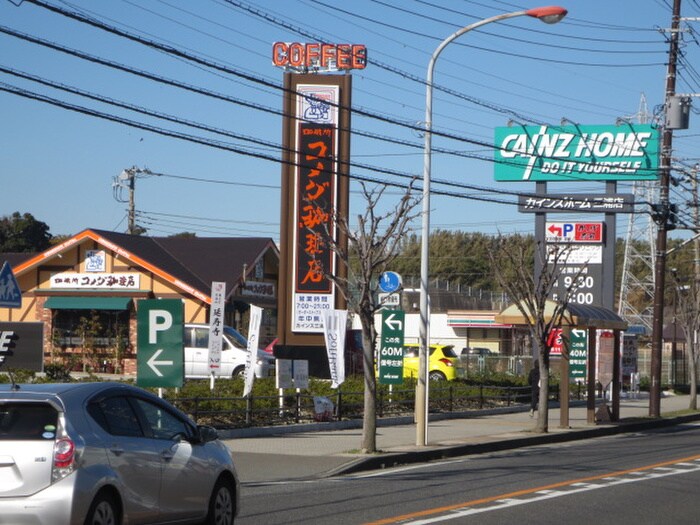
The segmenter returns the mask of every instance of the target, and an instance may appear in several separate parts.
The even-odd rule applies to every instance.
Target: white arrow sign
[[[572,329],[571,332],[573,333],[571,334],[581,338],[585,336],[586,334],[586,330],[578,329]]]
[[[397,319],[394,319],[395,313],[392,313],[386,318],[385,323],[387,327],[393,330],[402,330],[402,321]]]
[[[157,366],[173,366],[174,362],[172,360],[164,361],[157,361],[157,359],[164,349],[157,349],[151,357],[147,362],[148,365],[154,372],[158,377],[163,377],[163,375]]]

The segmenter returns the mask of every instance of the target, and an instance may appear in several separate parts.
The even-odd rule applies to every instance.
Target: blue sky
[[[487,17],[542,5],[530,2],[435,0],[282,0],[181,0],[41,0],[65,10],[76,11],[108,25],[241,74],[226,73],[156,50],[29,3],[0,1],[1,88],[53,99],[51,104],[0,91],[3,124],[0,128],[1,215],[28,212],[49,225],[53,235],[74,234],[86,228],[127,231],[127,204],[116,199],[112,182],[123,170],[135,166],[159,174],[136,179],[137,222],[156,237],[190,230],[201,236],[279,236],[280,178],[280,158],[282,93],[282,71],[271,65],[273,41],[356,43],[368,46],[368,68],[353,72],[353,105],[382,118],[353,117],[352,129],[393,139],[389,142],[353,134],[351,148],[358,175],[390,178],[382,169],[422,176],[422,136],[398,123],[415,124],[424,120],[426,67],[437,44],[462,26]],[[638,122],[641,96],[646,98],[649,123],[658,117],[664,95],[668,46],[663,28],[671,26],[671,3],[660,0],[572,0],[560,3],[570,11],[567,19],[552,27],[525,16],[472,31],[448,46],[437,61],[434,82],[450,91],[435,91],[433,128],[457,136],[459,140],[435,137],[433,147],[459,151],[461,155],[433,154],[432,178],[464,185],[449,190],[457,195],[432,197],[431,228],[491,233],[533,232],[533,216],[516,212],[514,192],[534,192],[534,184],[494,182],[493,165],[494,128],[508,124],[561,125],[562,119],[585,125],[614,124],[619,117]],[[676,92],[700,93],[700,77],[694,69],[700,41],[692,30],[683,33],[683,52]],[[30,37],[218,95],[217,99],[121,71],[26,41]],[[681,168],[698,163],[697,114],[691,114],[691,129],[675,132],[673,157]],[[77,95],[76,90],[198,125],[197,129]],[[222,144],[222,148],[207,146],[119,123],[116,118]],[[550,192],[603,192],[603,183],[550,184]],[[362,213],[365,203],[352,182],[351,214]],[[700,1],[684,1],[683,17],[700,17]],[[672,198],[681,205],[690,198],[683,185],[673,189]],[[388,207],[399,197],[396,189],[386,195],[382,205]],[[83,108],[79,113],[57,106],[55,101]],[[27,74],[54,85],[42,84],[19,76]],[[618,224],[618,236],[625,236],[625,218]],[[631,192],[631,184],[619,184],[619,192]],[[112,121],[85,114],[102,112]],[[686,22],[682,27],[693,30],[699,22]],[[60,83],[73,92],[55,89]],[[243,79],[241,73],[262,82]]]

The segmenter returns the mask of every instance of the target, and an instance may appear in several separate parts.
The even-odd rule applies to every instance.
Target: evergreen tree
[[[21,216],[19,212],[15,212],[10,216],[5,216],[0,219],[0,253],[19,252],[35,252],[42,251],[50,247],[52,236],[49,232],[49,226],[43,222],[36,220],[29,212]]]

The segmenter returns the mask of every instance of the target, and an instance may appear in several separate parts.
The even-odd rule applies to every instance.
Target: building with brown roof
[[[208,323],[212,282],[226,282],[225,323],[245,333],[247,329],[247,313],[251,304],[261,307],[264,313],[260,330],[260,342],[264,344],[276,337],[277,309],[277,284],[279,269],[279,251],[271,238],[145,237],[93,229],[87,229],[44,252],[31,254],[0,254],[0,267],[6,260],[10,264],[22,294],[21,308],[0,308],[0,322],[43,323],[43,350],[45,362],[77,361],[79,366],[110,370],[118,367],[127,372],[135,372],[137,349],[136,311],[140,299],[179,298],[184,302],[184,323]]]

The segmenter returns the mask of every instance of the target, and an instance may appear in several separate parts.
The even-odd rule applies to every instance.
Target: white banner
[[[210,322],[208,346],[208,354],[209,368],[212,373],[220,369],[223,338],[226,282],[212,282],[211,291]]]
[[[248,340],[246,361],[245,374],[245,382],[243,396],[247,396],[251,393],[255,374],[254,366],[257,359],[258,348],[259,332],[263,309],[252,304],[250,307],[250,317],[248,335]]]
[[[329,310],[327,311],[322,311],[322,319],[329,364],[330,374],[332,383],[331,387],[336,388],[345,381],[344,349],[345,345],[346,325],[348,313],[347,310]]]

